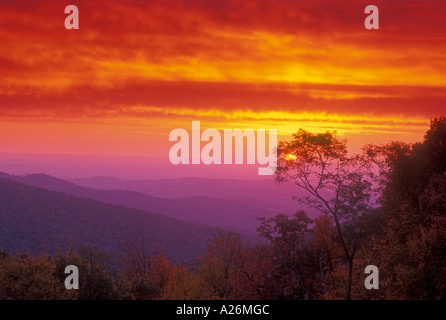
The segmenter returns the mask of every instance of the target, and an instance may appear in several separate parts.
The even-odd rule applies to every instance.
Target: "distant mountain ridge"
[[[78,197],[97,200],[106,203],[121,205],[164,215],[188,222],[203,224],[245,233],[252,236],[256,234],[256,228],[259,223],[257,219],[261,217],[269,218],[279,213],[293,213],[293,209],[291,209],[266,199],[256,199],[248,197],[249,193],[237,193],[238,197],[228,198],[198,195],[202,188],[190,194],[195,195],[174,198],[163,198],[136,191],[118,190],[112,188],[117,187],[126,188],[119,179],[111,178],[102,178],[101,183],[108,181],[110,189],[102,190],[80,186],[68,181],[43,174],[31,174],[24,176],[19,176],[0,173],[0,176],[29,185],[60,192]],[[173,195],[182,195],[181,191],[175,190],[175,186],[168,186],[171,190]],[[191,191],[189,187],[178,183],[177,188]],[[221,180],[205,180],[209,183],[221,184]],[[225,185],[221,195],[228,196],[228,192],[223,191],[229,187]],[[237,181],[228,180],[224,182],[230,181],[233,185],[237,185]],[[197,184],[203,183],[201,179],[196,179]],[[190,180],[178,179],[186,182]],[[206,185],[205,189],[212,189]],[[143,181],[143,185],[148,183]],[[216,189],[214,186],[214,195]]]
[[[129,241],[133,241],[138,235],[144,238],[150,244],[159,243],[165,250],[168,257],[174,262],[189,261],[195,259],[200,255],[219,229],[206,226],[183,222],[166,216],[116,205],[102,203],[98,201],[75,197],[63,193],[30,186],[11,180],[1,173],[0,182],[0,248],[12,253],[22,252],[36,254],[41,252],[54,253],[57,249],[65,250],[78,244],[93,246],[110,254],[123,254],[124,244]]]
[[[122,180],[111,177],[94,177],[83,179],[68,179],[77,185],[91,188],[104,190],[117,189],[139,192],[165,198],[179,198],[193,196],[201,196],[230,199],[235,199],[241,197],[249,198],[272,202],[288,208],[292,208],[296,207],[296,202],[292,200],[292,195],[299,191],[293,183],[276,183],[272,177],[267,179],[255,180],[217,179],[192,177],[188,178],[145,180]]]

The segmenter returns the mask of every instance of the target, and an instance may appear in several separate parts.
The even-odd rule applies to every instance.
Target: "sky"
[[[314,132],[337,131],[340,137],[348,139],[350,151],[356,152],[366,143],[384,143],[391,141],[417,142],[421,140],[429,125],[429,119],[444,114],[446,98],[446,1],[370,1],[220,0],[117,1],[113,0],[80,1],[5,0],[0,3],[0,153],[10,153],[8,161],[0,159],[0,170],[34,160],[29,154],[44,154],[48,160],[46,167],[35,166],[35,170],[47,170],[57,159],[48,155],[98,156],[102,159],[146,157],[153,159],[151,172],[145,170],[147,178],[156,171],[157,176],[209,175],[211,171],[194,172],[187,168],[172,168],[167,158],[172,144],[168,139],[170,131],[176,128],[191,130],[191,121],[200,121],[202,129],[278,129],[279,140],[286,139],[300,128]],[[60,172],[66,171],[66,175],[93,175],[101,162],[89,166],[87,157],[81,162],[62,162]],[[79,8],[80,30],[66,30],[64,8],[72,3]],[[364,9],[369,3],[379,7],[379,30],[366,30]],[[13,160],[12,154],[23,154],[21,160]],[[34,170],[29,162],[26,170]],[[140,171],[133,175],[145,175]]]

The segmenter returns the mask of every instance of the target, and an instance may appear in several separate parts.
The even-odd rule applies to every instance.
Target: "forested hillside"
[[[170,260],[178,262],[197,258],[218,229],[183,222],[164,216],[121,206],[105,204],[96,201],[78,198],[60,193],[29,186],[6,179],[0,179],[0,248],[12,253],[28,253],[37,254],[41,252],[54,253],[57,249],[65,250],[72,246],[82,244],[95,247],[110,254],[119,254],[123,252],[126,243],[144,240],[148,246],[158,243],[164,248]]]

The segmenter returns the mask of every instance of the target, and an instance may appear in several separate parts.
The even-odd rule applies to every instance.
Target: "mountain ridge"
[[[59,192],[31,186],[2,177],[0,179],[0,248],[12,253],[27,252],[33,254],[44,252],[52,254],[59,249],[66,250],[73,244],[94,246],[107,253],[120,255],[124,254],[124,243],[130,241],[139,234],[151,245],[158,243],[163,247],[168,257],[174,262],[189,261],[195,259],[202,253],[215,234],[222,229],[184,222],[162,215],[117,205],[102,203],[98,201],[76,197]]]
[[[267,200],[250,198],[239,195],[234,198],[220,198],[198,195],[174,198],[166,198],[154,196],[140,192],[128,190],[118,190],[112,189],[102,190],[79,186],[72,182],[57,178],[44,174],[30,174],[23,176],[11,175],[4,173],[2,174],[13,180],[30,185],[66,193],[75,196],[128,207],[165,215],[179,220],[222,228],[244,233],[255,236],[259,217],[269,218],[279,213],[292,213],[292,209]]]

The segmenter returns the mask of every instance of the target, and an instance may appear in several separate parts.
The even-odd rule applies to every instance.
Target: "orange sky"
[[[419,141],[428,128],[429,118],[444,114],[446,97],[446,1],[372,1],[380,10],[380,30],[365,30],[363,23],[367,1],[219,0],[114,1],[110,0],[82,1],[14,0],[0,2],[0,152],[166,156],[171,144],[167,136],[173,128],[190,129],[192,120],[200,120],[203,128],[254,128],[277,129],[282,138],[302,127],[315,132],[336,129],[356,149],[367,142],[386,142],[390,140]],[[80,12],[80,30],[64,29],[64,7],[69,4],[78,5]]]

